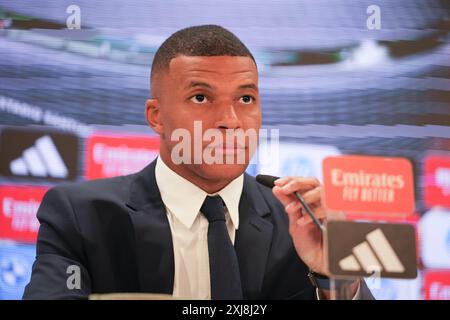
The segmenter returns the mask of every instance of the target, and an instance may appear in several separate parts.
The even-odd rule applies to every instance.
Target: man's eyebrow
[[[207,83],[204,82],[192,81],[188,83],[185,88],[188,89],[197,87],[201,87],[209,89],[213,89],[213,87]]]
[[[215,89],[209,84],[204,82],[192,81],[188,83],[185,88],[188,89],[194,88],[197,87],[201,87],[209,89]],[[239,86],[238,89],[252,89],[258,92],[258,88],[255,83],[251,83],[247,84],[244,84]]]
[[[240,89],[252,89],[256,91],[258,91],[258,87],[253,83],[249,83],[249,84],[240,85],[239,88]]]

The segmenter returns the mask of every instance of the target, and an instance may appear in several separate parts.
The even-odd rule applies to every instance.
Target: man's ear
[[[161,120],[161,116],[158,99],[147,99],[146,102],[146,119],[149,124],[153,129],[156,132],[161,136],[163,133],[163,126]]]

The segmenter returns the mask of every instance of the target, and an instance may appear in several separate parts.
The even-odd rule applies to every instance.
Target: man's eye
[[[240,98],[240,102],[242,102],[244,104],[250,104],[254,102],[254,98],[253,97],[248,95],[245,95]]]
[[[206,96],[201,94],[198,94],[193,96],[189,99],[193,102],[199,104],[203,104],[207,102],[207,100]]]

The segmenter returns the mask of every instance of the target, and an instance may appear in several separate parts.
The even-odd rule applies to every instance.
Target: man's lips
[[[230,153],[234,153],[241,152],[247,149],[246,146],[240,145],[238,145],[230,143],[231,144],[227,144],[213,145],[214,146],[209,145],[204,149],[210,150],[214,150],[217,152]]]
[[[229,143],[227,144],[209,145],[206,146],[206,148],[217,149],[246,149],[246,146],[244,145]]]

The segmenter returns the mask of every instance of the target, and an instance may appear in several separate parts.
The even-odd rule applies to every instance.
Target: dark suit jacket
[[[48,191],[39,209],[37,216],[41,224],[38,235],[36,260],[33,266],[31,280],[24,292],[23,299],[71,299],[86,298],[90,293],[143,292],[172,294],[174,281],[174,259],[172,238],[165,207],[156,184],[154,161],[140,172],[132,175],[58,186]],[[257,183],[253,177],[245,175],[243,191],[239,204],[240,224],[236,234],[235,245],[239,263],[244,299],[315,299],[315,290],[307,278],[308,268],[298,257],[289,234],[287,217],[281,204],[272,194],[270,189]],[[68,289],[67,282],[73,271],[67,268],[72,265],[79,266],[81,273],[81,289]],[[371,298],[370,292],[363,284],[363,298]]]

